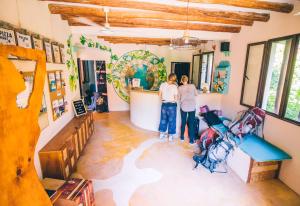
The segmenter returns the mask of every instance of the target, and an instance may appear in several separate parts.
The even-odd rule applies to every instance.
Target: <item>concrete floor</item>
[[[203,205],[210,206],[300,206],[300,197],[279,180],[264,181],[259,183],[245,184],[231,171],[225,174],[216,173],[212,174],[202,167],[193,170],[194,163],[192,157],[194,148],[190,147],[186,142],[182,143],[176,139],[174,142],[161,141],[157,138],[158,134],[154,132],[145,131],[135,127],[130,122],[128,112],[113,112],[106,114],[101,114],[95,113],[94,117],[95,121],[95,133],[87,145],[77,167],[77,175],[93,180],[96,200],[96,206],[180,206],[184,205],[195,206]]]

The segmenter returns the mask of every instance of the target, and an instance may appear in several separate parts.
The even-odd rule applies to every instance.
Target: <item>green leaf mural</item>
[[[73,48],[72,39],[72,35],[70,35],[67,40],[67,50],[68,60],[66,62],[67,69],[69,70],[69,80],[70,90],[72,91],[76,91],[77,87],[78,73],[77,63],[76,65],[73,54]],[[80,41],[83,41],[81,38]]]
[[[164,58],[160,58],[155,55],[149,51],[145,50],[137,50],[131,51],[126,53],[120,57],[112,53],[112,49],[100,43],[81,35],[79,41],[81,45],[90,48],[95,48],[100,50],[105,51],[110,53],[110,62],[106,64],[107,72],[107,82],[113,84],[114,89],[120,98],[129,103],[129,96],[127,88],[129,78],[135,77],[136,78],[140,78],[144,89],[150,89],[157,90],[162,82],[166,81],[167,77],[166,67],[164,63]],[[68,48],[67,49],[67,53],[69,58],[66,62],[67,67],[70,72],[69,78],[69,82],[71,90],[75,91],[77,87],[78,77],[78,69],[74,59],[73,54],[72,35],[70,35],[67,41]],[[128,76],[129,72],[133,76],[131,77]]]

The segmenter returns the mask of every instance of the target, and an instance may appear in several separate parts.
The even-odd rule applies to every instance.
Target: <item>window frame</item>
[[[202,65],[203,55],[207,54],[211,54],[211,53],[213,54],[212,63],[212,69],[211,73],[210,82],[209,90],[211,93],[213,79],[214,65],[214,60],[215,52],[213,51],[207,51],[209,52],[204,52],[199,54],[195,54],[193,55],[192,64],[192,73],[191,78],[192,76],[193,78],[194,68],[195,70],[194,65],[194,60],[195,56],[199,56],[200,58],[199,64],[198,67],[199,74],[198,75],[198,83],[199,84],[195,85],[197,89],[201,90],[201,83],[202,69]],[[191,79],[191,83],[195,84],[195,82],[192,82],[192,78]]]
[[[200,89],[199,86],[199,82],[200,78],[199,80],[200,70],[201,58],[201,54],[194,54],[192,60],[192,72],[190,80],[191,84],[192,83],[197,87],[195,88]],[[193,79],[194,69],[197,69],[195,68],[194,67],[194,62],[195,56],[199,56],[200,60],[199,61],[198,69],[199,73],[198,78],[198,84],[196,85],[194,81],[193,83]]]
[[[260,41],[262,42],[251,43],[247,45],[247,50],[245,63],[243,76],[242,89],[240,99],[240,105],[242,105],[251,108],[249,107],[254,107],[245,103],[243,103],[243,99],[245,87],[246,77],[248,66],[249,57],[250,49],[251,46],[262,45],[263,43],[264,47],[264,48],[262,60],[260,69],[259,80],[259,85],[257,91],[255,102],[255,105],[253,106],[258,106],[259,103],[258,102],[260,90],[260,88],[262,81],[261,82],[262,76],[262,71],[264,67],[266,53],[267,47],[267,41]]]
[[[255,45],[261,44],[265,41],[265,45],[264,49],[261,69],[260,74],[258,90],[255,102],[255,106],[261,108],[264,95],[266,80],[271,52],[272,43],[278,41],[284,40],[291,39],[291,45],[289,54],[288,59],[287,68],[284,81],[283,90],[281,96],[281,101],[279,107],[279,113],[277,114],[270,112],[265,110],[266,114],[277,118],[284,121],[300,126],[300,122],[286,118],[285,115],[287,107],[289,95],[291,87],[293,75],[294,74],[295,66],[297,55],[297,50],[299,45],[300,37],[300,33],[296,34],[271,39],[270,40],[247,44],[247,48],[246,59],[244,68],[244,72],[242,85],[242,89],[240,99],[240,105],[248,107],[253,107],[243,103],[242,100],[243,100],[246,74],[249,55],[249,50],[250,46]]]
[[[213,72],[214,68],[213,70],[214,58],[214,51],[210,51],[208,52],[204,52],[200,54],[200,58],[199,73],[199,88],[201,91],[201,83],[202,71],[202,67],[203,55],[207,55],[211,54],[213,55],[212,58],[212,64],[211,73],[210,80],[209,91],[211,91],[212,87],[213,76]],[[209,65],[207,62],[206,73],[207,74],[208,74],[207,69],[208,71],[208,65]],[[206,79],[208,78],[206,75]],[[201,71],[200,69],[201,67]]]

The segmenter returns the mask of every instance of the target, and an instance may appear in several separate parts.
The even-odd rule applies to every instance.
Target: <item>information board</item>
[[[73,105],[74,111],[76,116],[80,116],[85,114],[87,113],[84,103],[82,99],[74,101],[73,100]]]

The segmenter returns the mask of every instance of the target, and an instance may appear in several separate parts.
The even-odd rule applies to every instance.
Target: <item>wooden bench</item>
[[[261,181],[269,179],[277,178],[279,174],[282,160],[286,160],[291,159],[291,156],[279,148],[260,137],[251,134],[245,136],[242,140],[239,145],[235,150],[232,155],[229,156],[228,160],[228,164],[235,173],[244,181],[248,183]]]

